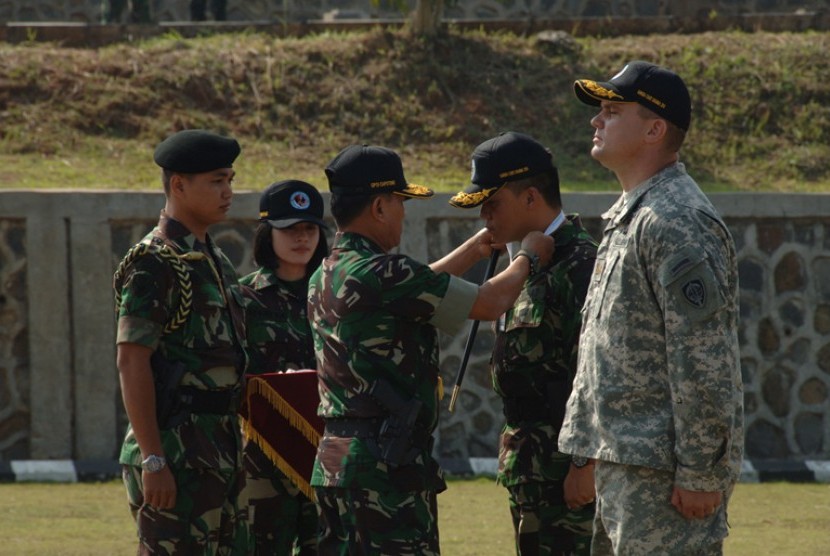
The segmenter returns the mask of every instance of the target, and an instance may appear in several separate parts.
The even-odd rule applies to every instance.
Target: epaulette
[[[164,333],[169,333],[181,327],[185,322],[192,308],[192,284],[190,274],[181,259],[187,257],[181,257],[166,245],[150,244],[139,243],[132,248],[121,261],[113,277],[113,282],[115,301],[115,313],[119,312],[121,304],[121,291],[120,282],[123,278],[125,270],[133,261],[142,256],[150,254],[157,255],[170,264],[175,273],[180,292],[180,301],[175,313],[171,319],[165,326]]]

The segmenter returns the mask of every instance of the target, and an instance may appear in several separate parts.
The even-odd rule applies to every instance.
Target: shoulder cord
[[[137,244],[123,258],[114,274],[113,281],[115,285],[115,312],[118,313],[121,305],[121,292],[119,283],[123,278],[126,268],[136,259],[147,254],[157,254],[163,259],[169,262],[176,274],[176,280],[180,290],[180,301],[174,315],[165,326],[164,333],[169,333],[181,327],[185,322],[192,308],[192,284],[189,272],[180,259],[187,257],[177,255],[167,245],[143,244]]]

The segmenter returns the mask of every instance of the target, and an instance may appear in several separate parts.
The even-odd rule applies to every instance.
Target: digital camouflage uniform
[[[310,326],[307,316],[306,281],[288,282],[279,279],[272,269],[261,268],[239,280],[246,299],[246,326],[250,360],[248,374],[258,374],[303,369],[314,369],[316,365]],[[241,507],[248,507],[248,517],[257,555],[305,555],[316,554],[317,512],[314,502],[309,499],[280,471],[255,442],[247,442],[243,450],[246,485],[243,491]],[[316,397],[316,391],[309,394]]]
[[[120,455],[130,508],[136,521],[142,550],[152,554],[244,554],[247,548],[247,524],[238,514],[237,499],[244,482],[241,465],[240,432],[236,415],[236,405],[242,385],[242,373],[245,365],[242,302],[234,269],[229,261],[208,237],[206,244],[199,242],[185,227],[162,212],[158,226],[140,242],[145,245],[163,246],[180,261],[191,285],[190,292],[182,292],[181,278],[172,264],[157,253],[147,253],[133,259],[115,279],[116,296],[119,300],[117,343],[134,343],[154,349],[170,364],[183,363],[185,370],[178,387],[200,392],[226,392],[232,401],[223,413],[177,413],[170,426],[160,427],[163,451],[177,484],[176,506],[170,510],[159,510],[143,504],[141,469],[142,456],[131,427],[127,432]],[[166,325],[176,318],[179,306],[190,303],[190,309],[180,327],[168,332],[164,331]]]
[[[464,323],[477,295],[477,286],[443,273],[435,274],[429,267],[403,255],[388,254],[370,240],[357,234],[338,232],[332,252],[309,281],[309,312],[315,344],[321,401],[320,415],[326,420],[326,432],[319,446],[312,477],[321,509],[322,531],[319,546],[320,554],[439,554],[436,505],[436,494],[446,488],[440,468],[431,455],[431,435],[438,422],[439,380],[437,328],[455,334]],[[394,403],[391,396],[369,395],[380,384],[386,384],[407,404],[413,400],[421,404],[412,431],[404,431],[407,448],[414,451],[397,465],[382,462],[377,434],[366,434],[366,429],[377,428],[390,413],[382,405]],[[348,427],[344,424],[365,424],[362,434],[332,434],[332,426]]]
[[[570,216],[553,234],[556,246],[552,262],[538,273],[528,278],[515,304],[505,315],[503,328],[499,324],[493,357],[492,376],[494,389],[503,398],[506,421],[500,439],[498,482],[508,488],[518,554],[589,554],[594,508],[592,504],[579,510],[569,511],[564,501],[563,482],[570,468],[570,456],[558,452],[558,436],[576,368],[582,308],[593,268],[597,249],[596,243],[582,227],[577,216]]]
[[[607,221],[583,315],[578,371],[560,438],[560,450],[597,459],[596,472],[598,496],[594,543],[597,554],[609,553],[612,539],[616,552],[629,554],[690,553],[691,548],[719,544],[726,535],[726,501],[740,473],[743,442],[742,385],[737,334],[738,288],[736,253],[731,234],[707,198],[687,174],[682,163],[669,166],[621,198],[604,216]],[[680,515],[669,503],[674,484],[687,490],[725,492],[724,505],[710,518],[699,520],[675,519]],[[617,527],[613,522],[623,516],[636,516]],[[637,477],[641,494],[631,496],[637,489]]]

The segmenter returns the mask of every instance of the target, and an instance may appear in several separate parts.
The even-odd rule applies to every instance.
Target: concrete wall
[[[45,191],[0,191],[0,461],[27,459],[111,460],[115,458],[126,425],[115,368],[114,326],[111,275],[126,250],[151,228],[164,201],[161,193]],[[733,232],[739,250],[741,289],[741,344],[747,419],[747,454],[754,459],[830,459],[830,236],[830,195],[784,194],[720,194],[711,196]],[[486,325],[481,327],[456,411],[442,413],[437,450],[443,459],[495,457],[498,431],[502,424],[500,400],[490,390],[487,363],[493,337]],[[435,260],[480,227],[476,212],[451,209],[444,194],[430,201],[409,204],[401,250],[421,260]],[[228,222],[216,227],[213,234],[242,274],[252,269],[251,243],[258,193],[237,193]],[[570,194],[564,199],[567,210],[580,213],[591,231],[599,238],[600,214],[614,201],[614,194]],[[465,334],[442,338],[441,366],[445,384],[453,384],[466,338]],[[483,262],[467,276],[477,281],[483,271]]]

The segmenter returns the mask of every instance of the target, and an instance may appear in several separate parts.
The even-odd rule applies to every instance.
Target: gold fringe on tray
[[[309,441],[314,447],[319,444],[321,437],[317,430],[278,393],[265,380],[250,376],[248,380],[247,393],[247,405],[251,408],[251,396],[256,394],[266,399],[270,405]],[[255,430],[250,421],[242,418],[243,432],[247,438],[255,442],[272,461],[280,471],[284,473],[305,495],[313,501],[317,501],[313,489],[307,481],[284,459],[279,454],[261,434]]]
[[[302,433],[305,438],[315,446],[319,444],[321,437],[314,427],[298,412],[277,392],[264,380],[256,377],[249,378],[248,396],[254,393],[258,394],[266,399],[278,413],[288,420],[291,425]]]
[[[288,477],[297,488],[305,494],[311,501],[316,502],[316,497],[313,487],[305,480],[303,476],[292,467],[287,461],[283,459],[264,437],[258,433],[247,419],[241,418],[243,430],[245,437],[257,444],[280,471]]]

